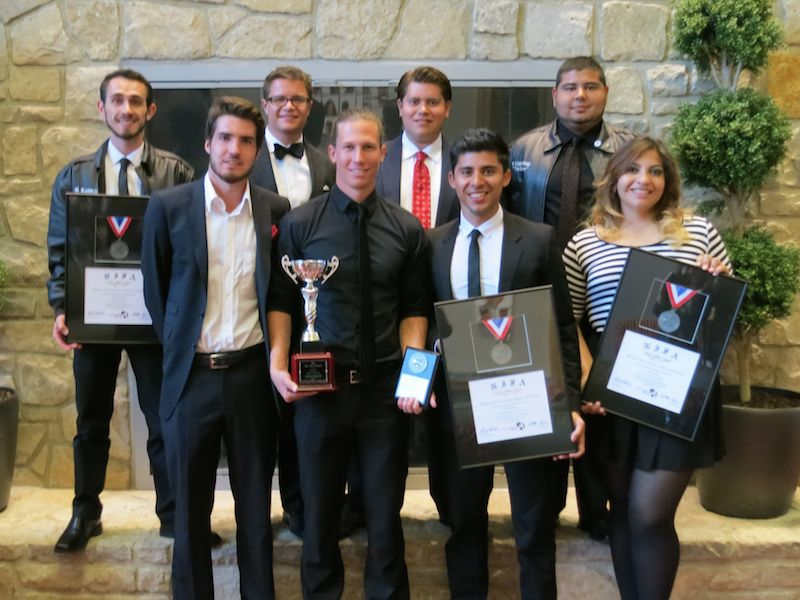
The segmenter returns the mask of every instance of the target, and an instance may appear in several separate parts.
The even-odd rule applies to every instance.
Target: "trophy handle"
[[[298,283],[297,275],[294,271],[292,266],[292,262],[288,255],[284,255],[281,259],[281,265],[283,269],[296,284]]]
[[[337,256],[333,256],[327,264],[325,271],[322,276],[320,283],[320,285],[324,284],[327,280],[329,278],[335,273],[339,266],[339,260]]]

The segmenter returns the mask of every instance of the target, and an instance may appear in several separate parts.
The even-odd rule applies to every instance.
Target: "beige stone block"
[[[718,88],[712,78],[701,76],[696,68],[692,68],[690,74],[690,81],[689,86],[690,94],[695,95],[705,95]]]
[[[172,542],[164,538],[146,538],[136,543],[133,548],[134,560],[138,563],[145,563],[149,565],[169,565],[171,562],[171,552]]]
[[[499,61],[512,60],[516,60],[519,55],[517,40],[516,36],[508,35],[501,35],[478,33],[474,33],[472,37],[470,56],[473,60],[494,60]]]
[[[685,65],[671,64],[665,64],[647,70],[647,75],[648,85],[654,97],[677,96],[684,96],[687,94],[688,82],[688,72]]]
[[[15,486],[28,486],[41,487],[45,484],[42,478],[33,473],[30,468],[23,466],[17,466],[14,473],[13,484]]]
[[[56,407],[71,401],[72,397],[73,379],[70,356],[66,354],[61,356],[46,354],[40,354],[24,353],[17,356],[17,369],[19,385],[18,393],[22,403],[29,405]]]
[[[61,70],[56,67],[13,67],[10,69],[9,86],[10,97],[14,100],[37,102],[55,102],[61,99]]]
[[[401,0],[320,0],[316,12],[316,51],[321,58],[354,60],[375,59],[382,57],[399,26]]]
[[[60,441],[65,442],[70,442],[74,437],[76,433],[76,429],[77,409],[72,397],[70,402],[63,407],[59,412],[59,425]]]
[[[40,306],[41,294],[37,291],[26,289],[11,289],[5,288],[0,294],[3,306],[2,310],[3,318],[33,318],[36,314],[37,306]]]
[[[780,190],[772,191],[765,191],[760,194],[760,205],[761,213],[768,216],[800,216],[800,190],[794,189],[781,188]]]
[[[653,100],[650,107],[651,114],[658,116],[670,116],[676,114],[681,105],[681,101],[669,100]]]
[[[0,547],[0,563],[5,563],[18,560],[23,556],[24,552],[22,546],[14,546],[2,544]]]
[[[159,60],[180,60],[206,58],[212,55],[206,12],[202,9],[151,2],[132,1],[125,3],[123,10],[123,57]],[[181,40],[178,45],[174,40]]]
[[[7,217],[12,235],[15,240],[34,244],[40,246],[44,246],[46,242],[46,237],[49,215],[49,199],[42,196],[22,196],[7,199],[4,203]]]
[[[14,0],[12,1],[4,2],[0,3],[0,19],[3,23],[7,23],[15,18],[28,12],[37,7],[49,2],[51,0]]]
[[[606,70],[606,79],[609,89],[606,110],[613,113],[634,114],[643,114],[645,98],[641,77],[636,69],[627,67],[614,67]]]
[[[650,124],[648,120],[644,118],[628,117],[617,115],[606,111],[605,120],[618,127],[629,130],[637,135],[642,135],[647,134],[650,130]]]
[[[51,123],[62,120],[64,112],[63,108],[60,104],[56,106],[40,105],[26,105],[18,106],[18,122]]]
[[[633,2],[623,2],[614,1],[604,3],[601,15],[601,55],[604,60],[620,61],[627,60],[664,60],[667,48],[667,26],[669,19],[669,10],[666,6]]]
[[[16,596],[17,584],[13,566],[9,564],[0,563],[0,595],[4,598],[11,598]]]
[[[8,268],[9,274],[7,285],[16,287],[39,286],[44,286],[49,276],[47,262],[46,249],[39,247],[33,247],[27,244],[19,243],[9,239],[0,239],[0,257],[5,263]],[[0,325],[11,325],[10,321],[2,321]],[[4,349],[11,350],[5,343],[5,338],[0,338],[4,340]]]
[[[56,444],[52,446],[50,450],[51,456],[51,464],[46,482],[48,487],[65,488],[74,488],[74,473],[73,450],[71,443],[69,444]]]
[[[105,489],[110,490],[120,490],[129,489],[131,484],[131,474],[129,462],[111,458],[110,457],[108,465],[106,477],[106,484]]]
[[[782,17],[785,37],[785,42],[789,45],[800,45],[800,0],[779,0],[780,7],[779,18]]]
[[[18,569],[17,574],[22,584],[33,591],[44,592],[77,592],[82,588],[83,569],[78,568],[70,562],[65,562],[58,564],[27,563],[24,569]]]
[[[29,194],[41,191],[43,190],[42,180],[37,177],[33,178],[26,178],[22,177],[18,178],[0,178],[0,196],[12,196],[20,194]]]
[[[80,60],[81,56],[79,49],[70,39],[65,30],[59,9],[56,4],[49,4],[26,15],[13,23],[10,28],[11,52],[12,62],[17,65],[55,65],[66,64]]]
[[[135,566],[112,566],[101,564],[96,565],[87,565],[84,578],[86,589],[96,593],[109,593],[132,592],[136,591],[136,570]]]
[[[119,41],[119,28],[115,25],[120,21],[116,2],[112,0],[65,0],[64,5],[64,18],[67,31],[78,41],[84,53],[92,60],[113,60],[117,53]]]
[[[401,16],[399,28],[392,42],[386,51],[384,57],[415,59],[420,58],[420,48],[424,49],[425,59],[462,59],[467,57],[467,33],[469,26],[469,17],[465,4],[459,0],[408,0]]]
[[[8,127],[3,138],[3,162],[5,175],[29,175],[37,172],[37,130],[32,126]]]
[[[312,12],[312,0],[292,0],[292,2],[286,2],[286,0],[233,0],[234,3],[245,7],[251,10],[259,12],[300,14]]]
[[[535,58],[567,58],[576,56],[593,54],[593,45],[592,32],[594,13],[593,7],[589,4],[571,1],[559,2],[546,1],[544,2],[526,2],[525,7],[525,15],[523,35],[523,53]]]
[[[18,434],[17,453],[16,460],[18,464],[23,464],[28,462],[40,448],[47,431],[47,426],[42,424],[26,423],[20,423]]]
[[[171,576],[170,571],[167,567],[155,568],[157,567],[140,567],[138,570],[138,581],[137,590],[146,593],[168,593],[170,589]]]
[[[800,55],[787,52],[778,52],[770,54],[767,73],[767,86],[769,95],[773,97],[777,105],[791,118],[800,118]]]
[[[5,123],[15,123],[19,121],[19,116],[20,110],[18,106],[4,105],[0,104],[0,122]]]
[[[244,59],[273,58],[310,58],[312,54],[311,39],[311,26],[307,21],[286,17],[252,16],[240,21],[221,39],[217,47],[216,54],[222,57]]]
[[[49,128],[42,134],[40,144],[45,179],[53,181],[59,170],[76,157],[87,154],[94,153],[100,145],[107,137],[107,131],[104,125],[99,124],[95,127],[83,126],[79,127],[57,126]]]
[[[131,563],[133,554],[131,548],[127,545],[120,546],[119,542],[104,536],[90,546],[85,553],[86,560],[91,563]],[[115,528],[124,529],[128,521],[120,522],[111,515],[107,515],[108,521],[114,523]],[[122,519],[130,519],[130,514],[125,514]]]
[[[48,460],[48,454],[47,447],[38,452],[28,466],[35,475],[42,478],[45,476],[47,470]]]
[[[215,42],[230,30],[236,24],[249,15],[248,11],[242,8],[234,6],[223,6],[221,7],[212,7],[208,9],[209,21],[209,28],[212,38]]]
[[[108,67],[88,66],[76,66],[66,69],[65,114],[66,119],[73,121],[80,120],[101,122],[102,118],[99,113],[98,102],[100,100],[99,87],[104,77],[112,70]]]
[[[473,32],[495,34],[516,34],[518,21],[519,9],[519,3],[514,0],[498,0],[493,2],[484,1],[475,3],[473,15]]]

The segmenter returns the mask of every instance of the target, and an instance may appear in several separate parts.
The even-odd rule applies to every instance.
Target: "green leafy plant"
[[[740,381],[740,399],[744,402],[750,401],[750,355],[755,336],[772,321],[788,317],[795,297],[800,290],[800,248],[778,244],[772,233],[761,227],[750,227],[740,235],[728,230],[723,236],[737,275],[748,282],[747,292],[738,317],[735,335],[737,351],[737,363]]]
[[[773,170],[785,157],[791,131],[788,120],[770,97],[755,90],[740,87],[744,70],[756,75],[766,64],[770,53],[782,45],[782,31],[772,12],[772,0],[675,0],[674,31],[675,47],[690,58],[701,73],[711,76],[719,88],[696,103],[681,107],[676,116],[671,133],[671,146],[687,183],[712,188],[722,196],[729,229],[724,236],[737,275],[748,281],[747,294],[740,313],[734,338],[739,368],[740,398],[744,403],[750,400],[750,353],[756,334],[772,321],[789,316],[793,299],[800,288],[800,251],[777,243],[766,229],[750,227],[749,206]]]

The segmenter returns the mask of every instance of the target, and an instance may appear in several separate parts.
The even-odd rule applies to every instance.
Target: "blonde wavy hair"
[[[601,238],[611,241],[620,236],[620,229],[624,221],[617,185],[620,178],[645,151],[654,150],[659,154],[663,165],[665,185],[662,196],[653,208],[661,233],[672,246],[677,247],[688,241],[688,234],[683,225],[684,219],[690,216],[690,211],[681,208],[681,181],[676,161],[662,141],[646,136],[639,136],[628,141],[613,154],[608,163],[604,175],[596,184],[595,199],[589,222]]]

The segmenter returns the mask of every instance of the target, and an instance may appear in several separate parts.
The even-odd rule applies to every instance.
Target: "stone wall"
[[[14,385],[22,401],[17,480],[21,485],[72,486],[72,439],[75,415],[70,360],[51,341],[52,314],[43,288],[48,275],[45,244],[50,186],[57,170],[72,157],[94,150],[106,134],[96,112],[97,85],[105,73],[132,60],[166,61],[278,59],[285,63],[324,59],[347,61],[434,61],[446,70],[446,61],[509,61],[562,58],[592,53],[605,63],[610,87],[608,118],[640,131],[663,136],[677,107],[710,89],[689,64],[671,51],[669,0],[632,1],[574,0],[208,0],[204,2],[123,0],[3,0],[0,11],[0,257],[10,266],[10,282],[3,294],[6,308],[0,321],[0,385]],[[757,381],[800,390],[800,316],[795,316],[765,332],[758,356]],[[779,0],[775,7],[786,26],[788,46],[774,61],[763,83],[794,118],[800,118],[799,94],[800,0]],[[799,132],[793,139],[790,156],[762,197],[760,213],[787,240],[800,230]],[[112,460],[108,488],[125,488],[131,483],[128,397],[125,377],[121,377],[112,432]]]

